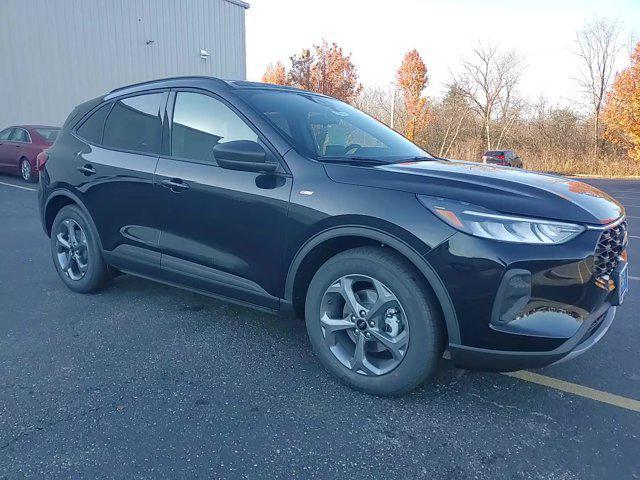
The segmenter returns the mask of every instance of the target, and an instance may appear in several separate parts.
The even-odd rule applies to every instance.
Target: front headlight
[[[433,197],[418,195],[419,201],[433,213],[452,227],[465,233],[479,237],[508,242],[528,244],[560,244],[568,241],[584,231],[585,227],[575,224],[532,218],[528,218],[498,213],[468,203]]]

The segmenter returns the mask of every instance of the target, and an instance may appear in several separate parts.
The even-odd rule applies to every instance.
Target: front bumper
[[[457,233],[427,255],[427,259],[439,275],[450,296],[456,313],[460,336],[448,346],[453,363],[463,368],[484,370],[505,371],[539,367],[576,357],[596,344],[608,330],[615,315],[618,291],[598,284],[594,272],[594,253],[600,232],[588,230],[570,242],[554,246],[521,246],[471,237],[462,233]]]
[[[606,304],[602,309],[597,312],[581,325],[575,335],[551,351],[510,351],[486,349],[455,344],[449,344],[449,350],[453,363],[460,368],[496,371],[512,371],[524,369],[541,367],[575,358],[594,346],[606,333],[612,324],[617,308]]]

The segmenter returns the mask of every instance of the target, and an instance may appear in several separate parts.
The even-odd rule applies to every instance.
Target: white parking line
[[[640,281],[640,277],[630,276],[629,277],[631,280]]]
[[[527,371],[518,371],[516,372],[505,372],[504,375],[551,388],[594,400],[603,403],[605,403],[640,413],[640,401],[584,386]]]
[[[629,235],[630,238],[639,239],[640,239],[640,236]]]
[[[17,185],[9,183],[0,182],[1,185],[9,186],[12,187],[25,190],[32,191],[36,191],[36,189],[22,186]]]

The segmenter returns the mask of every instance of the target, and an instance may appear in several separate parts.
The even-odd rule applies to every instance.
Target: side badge
[[[298,192],[300,193],[298,194],[306,196],[310,196],[314,194],[314,191],[306,190],[302,190]]]

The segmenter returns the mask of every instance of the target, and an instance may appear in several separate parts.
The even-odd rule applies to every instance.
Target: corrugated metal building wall
[[[249,5],[238,0],[3,0],[0,6],[0,129],[12,124],[37,124],[60,125],[75,105],[124,85],[164,77],[186,75],[206,75],[243,80],[246,76],[245,31],[245,9]],[[200,56],[201,48],[211,55],[205,59]]]

